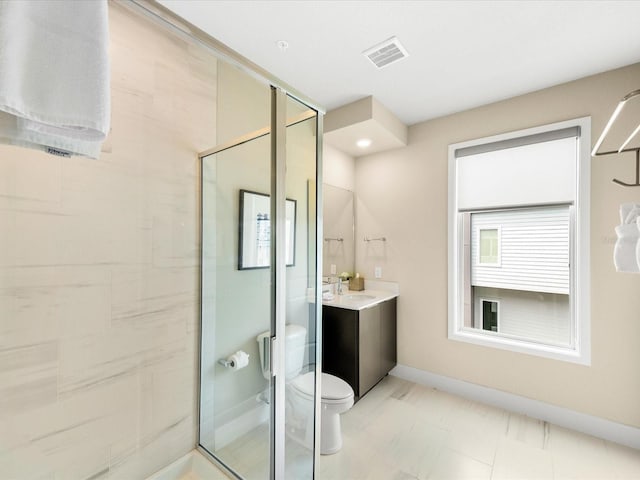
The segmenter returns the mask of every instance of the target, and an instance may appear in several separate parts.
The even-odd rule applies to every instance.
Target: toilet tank
[[[288,324],[285,328],[285,376],[288,381],[300,374],[303,366],[306,347],[306,329],[300,325]],[[259,355],[263,376],[268,379],[270,373],[267,366],[264,363],[264,338],[271,337],[271,331],[266,331],[256,337],[259,348]]]
[[[306,329],[300,325],[288,324],[285,328],[285,376],[287,380],[291,380],[300,374],[303,366],[306,347]]]

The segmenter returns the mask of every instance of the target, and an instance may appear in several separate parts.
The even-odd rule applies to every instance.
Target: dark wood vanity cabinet
[[[323,306],[322,333],[323,350],[322,355],[322,370],[343,379],[353,388],[356,401],[376,384],[397,364],[396,324],[396,297],[386,301],[361,310],[353,310],[331,306]]]

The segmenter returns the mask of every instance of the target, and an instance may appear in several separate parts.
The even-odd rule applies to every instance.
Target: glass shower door
[[[270,259],[270,137],[265,135],[202,158],[202,292],[200,444],[220,462],[243,479],[268,479],[271,459],[271,377],[264,375],[258,336],[262,334],[267,338],[272,337],[272,293]]]
[[[316,251],[317,113],[279,91],[271,90],[272,105],[279,113],[275,114],[274,127],[257,130],[202,157],[202,306],[201,347],[200,446],[237,477],[245,479],[293,478],[301,480],[313,478],[317,407],[315,400],[297,395],[291,381],[303,375],[315,386],[316,352],[316,315],[315,288],[318,281]],[[293,331],[304,341],[290,342]]]
[[[316,303],[317,265],[317,189],[317,155],[318,113],[291,97],[286,98],[286,163],[285,186],[287,198],[296,200],[295,244],[296,263],[286,268],[286,330],[292,331],[288,336],[302,332],[305,336],[303,346],[293,340],[285,341],[285,359],[287,367],[284,392],[285,400],[285,479],[312,480],[315,458],[313,445],[318,438],[315,419],[319,419],[315,401],[316,385],[316,334],[318,307]]]

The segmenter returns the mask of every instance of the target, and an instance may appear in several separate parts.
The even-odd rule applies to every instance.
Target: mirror
[[[323,277],[339,275],[343,272],[354,273],[355,267],[355,192],[327,184],[323,184],[323,224],[324,230],[323,253]],[[336,266],[332,272],[332,265]]]
[[[238,270],[262,268],[268,268],[270,264],[271,224],[270,215],[271,204],[269,195],[240,189],[240,206],[238,260]],[[285,240],[286,266],[293,266],[295,261],[295,238],[296,200],[286,199],[286,236]]]

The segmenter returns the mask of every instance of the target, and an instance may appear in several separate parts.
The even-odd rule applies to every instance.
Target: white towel
[[[78,1],[74,0],[48,1],[0,0],[0,142],[37,148],[59,155],[79,154],[95,158],[99,156],[101,143],[109,132],[110,122],[110,75],[108,49],[108,11],[107,0]]]
[[[632,224],[626,224],[617,226],[615,230],[618,236],[614,249],[614,264],[617,272],[629,272],[633,273],[640,272],[640,266],[638,260],[638,242],[640,238],[640,231],[636,222]]]
[[[636,220],[636,226],[638,230],[638,239],[636,243],[636,261],[638,269],[639,272],[640,270],[640,218],[639,216]]]
[[[620,205],[620,223],[624,224],[635,223],[636,219],[640,213],[640,203],[626,203]]]

